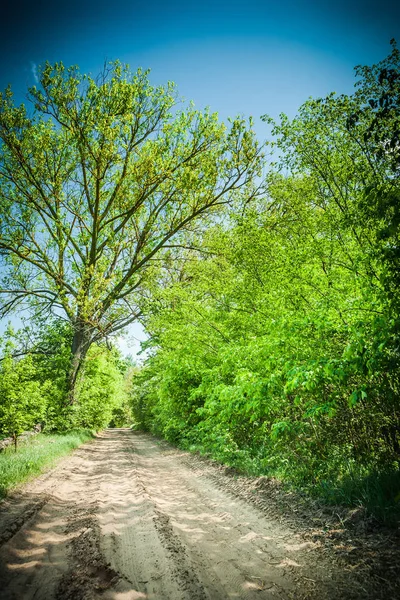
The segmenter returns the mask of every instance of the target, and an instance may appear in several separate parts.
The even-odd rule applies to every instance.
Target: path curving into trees
[[[337,571],[317,543],[305,539],[294,528],[234,493],[218,474],[218,468],[208,462],[173,448],[149,435],[124,429],[108,429],[81,447],[50,472],[32,482],[0,505],[0,587],[2,600],[85,600],[96,598],[111,600],[157,599],[162,600],[215,600],[232,598],[255,599],[277,598],[316,599],[366,597],[360,584],[349,582],[348,574]]]

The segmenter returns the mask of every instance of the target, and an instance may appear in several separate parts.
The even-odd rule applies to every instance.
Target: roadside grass
[[[378,520],[390,526],[398,526],[400,522],[400,471],[396,469],[380,472],[374,469],[365,474],[354,472],[347,473],[340,481],[320,482],[315,488],[314,495],[320,497],[328,504],[340,504],[352,507],[363,507]]]
[[[256,477],[268,477],[279,481],[286,491],[299,492],[311,498],[317,499],[326,506],[335,507],[339,505],[350,508],[363,508],[370,515],[380,522],[390,527],[397,527],[400,523],[400,464],[393,464],[391,469],[380,470],[375,466],[365,466],[354,463],[349,464],[345,456],[331,461],[318,462],[314,460],[307,461],[303,455],[303,461],[289,460],[286,455],[270,457],[264,448],[259,448],[257,452],[252,449],[236,449],[232,452],[229,448],[198,443],[190,444],[184,442],[178,445],[188,451],[199,454],[232,468],[239,474]]]
[[[33,476],[37,476],[54,465],[62,456],[66,455],[85,442],[93,437],[93,432],[88,430],[74,430],[68,432],[56,434],[40,434],[32,436],[25,441],[21,442],[16,453],[13,447],[7,447],[4,451],[0,453],[0,499],[4,498],[11,489]]]

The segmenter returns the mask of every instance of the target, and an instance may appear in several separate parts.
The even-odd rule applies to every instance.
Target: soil
[[[262,478],[245,477],[212,462],[176,449],[150,435],[125,429],[113,429],[105,431],[60,462],[56,468],[26,485],[0,505],[0,599],[5,600],[135,600],[139,599],[168,600],[272,599],[321,600],[400,599],[400,588],[397,571],[400,557],[398,531],[386,531],[358,512],[328,511],[283,491],[276,482]]]

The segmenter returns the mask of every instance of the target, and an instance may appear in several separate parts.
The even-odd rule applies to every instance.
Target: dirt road
[[[321,598],[353,598],[352,592],[339,591],[340,582],[315,543],[305,540],[287,525],[267,516],[249,502],[239,499],[217,482],[195,457],[173,449],[148,435],[121,429],[106,431],[62,461],[54,470],[24,487],[22,491],[0,506],[0,599],[5,600],[78,600],[100,598],[107,600],[189,600]]]

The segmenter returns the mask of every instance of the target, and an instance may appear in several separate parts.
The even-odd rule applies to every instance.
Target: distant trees
[[[138,294],[148,283],[155,260],[159,261],[163,251],[185,245],[199,219],[214,212],[234,198],[250,199],[258,193],[254,178],[261,173],[262,153],[251,128],[241,119],[234,120],[228,130],[214,115],[189,108],[179,111],[173,84],[152,88],[146,72],[139,70],[134,74],[117,62],[107,66],[97,79],[79,73],[77,68],[46,64],[40,73],[40,85],[29,90],[30,109],[14,105],[11,88],[0,95],[0,251],[4,275],[0,292],[4,299],[0,314],[4,316],[21,305],[63,316],[72,325],[71,360],[68,383],[72,403],[78,371],[91,345],[123,329],[139,317]]]
[[[35,424],[40,424],[45,431],[63,431],[76,428],[99,430],[112,422],[122,425],[129,425],[131,420],[128,404],[127,388],[134,366],[130,360],[122,358],[116,349],[108,349],[106,344],[93,344],[90,348],[76,392],[76,398],[73,405],[65,405],[65,374],[70,362],[71,327],[57,320],[53,320],[40,327],[40,323],[36,322],[37,330],[35,340],[30,339],[30,347],[25,351],[26,338],[30,336],[30,330],[14,331],[9,328],[0,341],[1,350],[0,369],[0,436],[12,436],[16,446],[18,438],[22,432],[30,430]]]

